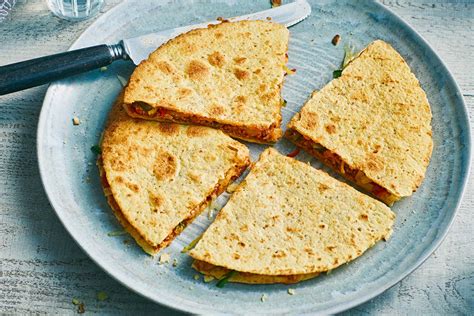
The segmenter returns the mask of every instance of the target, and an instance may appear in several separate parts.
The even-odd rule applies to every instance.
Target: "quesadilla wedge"
[[[229,183],[240,175],[249,164],[249,152],[246,146],[234,140],[220,131],[208,127],[183,125],[139,120],[130,117],[126,114],[120,96],[110,114],[101,145],[102,151],[98,163],[105,194],[111,207],[119,221],[145,251],[152,255],[168,245],[211,201],[216,196],[223,192]]]
[[[289,124],[285,136],[298,146],[304,149],[344,176],[389,205],[403,197],[409,196],[420,186],[429,163],[433,147],[431,121],[431,110],[425,93],[407,64],[394,48],[381,40],[377,40],[364,49],[356,58],[349,62],[339,78],[333,80],[318,92],[314,93],[299,113],[294,116]]]
[[[236,190],[227,203],[190,253],[195,260],[193,267],[202,273],[220,278],[230,271],[235,271],[228,280],[232,282],[253,283],[292,283],[315,277],[318,273],[331,270],[358,257],[379,240],[389,238],[395,215],[386,205],[368,196],[316,169],[307,164],[279,154],[276,150],[269,148],[262,153],[258,162],[253,165],[249,174]]]
[[[192,30],[173,39],[160,47],[136,68],[125,90],[125,108],[130,116],[152,120],[211,126],[222,130],[231,136],[255,142],[265,143],[277,141],[283,134],[280,128],[282,100],[280,94],[286,67],[289,33],[285,26],[265,21],[240,21],[238,22],[226,22],[203,29]]]

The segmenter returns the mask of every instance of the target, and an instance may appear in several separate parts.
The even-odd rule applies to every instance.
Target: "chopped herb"
[[[194,277],[195,280],[199,280],[200,279],[200,275],[199,274],[195,274]]]
[[[174,259],[173,260],[172,266],[174,267],[177,267],[178,263],[178,261],[176,258]]]
[[[340,69],[336,70],[333,71],[333,78],[339,78],[342,74],[342,72],[353,58],[355,55],[353,47],[349,46],[350,45],[345,45],[344,48],[344,56]]]
[[[288,102],[284,99],[282,99],[281,106],[282,107],[286,107],[287,103]]]
[[[119,231],[114,231],[107,233],[107,236],[112,237],[121,236],[127,234],[127,232],[122,230],[117,230]]]
[[[107,68],[108,67],[104,66],[100,68],[100,71],[103,72],[107,70]]]
[[[103,291],[101,291],[97,293],[97,299],[100,301],[105,301],[108,297],[107,293]]]
[[[139,106],[143,111],[147,112],[153,109],[154,108],[150,105],[144,102],[138,101],[139,102],[135,102],[132,104]]]
[[[192,241],[191,242],[191,243],[187,245],[187,246],[182,249],[181,253],[186,253],[195,247],[195,246],[202,237],[202,234],[201,234]]]
[[[98,145],[94,145],[90,148],[93,153],[98,155],[101,154],[101,147]]]
[[[334,70],[333,73],[333,78],[339,78],[342,74],[342,70],[340,69],[338,70]]]
[[[79,305],[80,303],[80,302],[77,298],[73,298],[72,300],[72,304],[75,305]]]
[[[215,278],[213,276],[209,275],[205,275],[203,280],[204,280],[205,283],[208,283],[214,280]]]
[[[227,284],[232,277],[238,274],[238,272],[234,270],[232,270],[225,276],[221,279],[219,281],[216,285],[217,287],[222,288]]]

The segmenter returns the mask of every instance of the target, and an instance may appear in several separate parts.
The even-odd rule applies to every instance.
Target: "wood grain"
[[[0,314],[75,314],[77,307],[71,303],[72,297],[84,301],[86,313],[111,314],[173,314],[170,310],[153,303],[133,293],[111,278],[84,254],[67,233],[52,210],[42,187],[37,165],[35,140],[38,115],[46,89],[44,86],[0,97]],[[447,238],[437,251],[415,272],[388,291],[368,302],[345,313],[350,315],[373,314],[474,314],[474,215],[474,180],[472,175],[458,214]],[[436,50],[452,72],[460,86],[469,110],[470,119],[474,120],[474,18],[474,4],[470,1],[454,1],[447,3],[437,1],[419,2],[397,1],[382,2],[415,28]],[[62,21],[54,17],[48,10],[44,1],[18,0],[16,7],[4,22],[0,23],[0,65],[53,53],[64,51],[92,21],[72,23]],[[96,294],[104,290],[110,297],[104,301],[99,301]],[[117,4],[118,0],[108,0],[104,11]]]

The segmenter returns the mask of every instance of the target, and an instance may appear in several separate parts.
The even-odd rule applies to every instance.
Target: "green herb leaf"
[[[127,234],[127,232],[122,230],[117,230],[119,231],[114,231],[107,233],[107,236],[112,237],[121,236]]]
[[[336,70],[334,70],[333,73],[333,78],[339,78],[342,74],[342,70],[340,69]]]
[[[97,293],[97,299],[100,301],[105,301],[108,297],[107,293],[103,291],[101,291]]]
[[[200,235],[192,241],[192,242],[182,249],[181,253],[186,253],[195,247],[195,246],[202,237],[202,234]]]
[[[80,302],[77,298],[73,298],[72,300],[72,304],[75,305],[81,304],[80,303]]]
[[[141,101],[136,101],[138,102],[134,102],[133,104],[140,107],[143,111],[147,112],[152,110],[153,108],[152,106],[146,103]]]
[[[232,270],[216,284],[217,287],[222,288],[227,284],[232,277],[238,274],[238,272],[234,270]]]
[[[98,145],[94,145],[90,148],[92,152],[98,155],[101,154],[101,147]]]
[[[284,98],[282,102],[282,107],[286,107],[287,103],[287,102]]]

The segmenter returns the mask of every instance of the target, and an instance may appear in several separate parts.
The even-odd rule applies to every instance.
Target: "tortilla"
[[[431,121],[431,111],[426,95],[415,76],[401,56],[387,43],[377,39],[365,49],[343,69],[341,77],[333,80],[318,92],[313,94],[299,113],[295,115],[289,124],[285,136],[293,142],[324,162],[338,172],[389,205],[403,197],[409,196],[420,186],[429,163],[433,147]]]
[[[301,280],[315,276],[319,273],[331,270],[358,257],[379,240],[389,238],[395,215],[386,205],[368,196],[316,169],[307,164],[279,154],[276,150],[270,148],[264,151],[246,178],[238,187],[227,203],[190,253],[193,258],[197,260],[194,265],[197,270],[205,273],[214,270],[210,267],[198,268],[203,262],[213,266],[236,271],[243,277],[249,274],[264,276],[286,277],[284,284],[291,277]],[[232,277],[230,281],[244,282]]]
[[[249,164],[249,152],[246,146],[234,140],[220,131],[211,128],[199,126],[190,126],[133,119],[126,114],[120,96],[110,114],[109,120],[105,129],[101,146],[102,152],[98,162],[105,193],[109,203],[119,221],[145,251],[153,255],[166,246],[210,203],[213,198],[223,192],[229,183],[239,176]]]
[[[289,33],[285,26],[265,21],[241,21],[239,22],[226,22],[203,29],[194,30],[176,37],[160,47],[136,68],[125,90],[125,106],[129,115],[151,120],[164,121],[211,126],[220,129],[234,137],[261,143],[275,142],[282,136],[280,111],[283,104],[280,94],[284,76]]]

